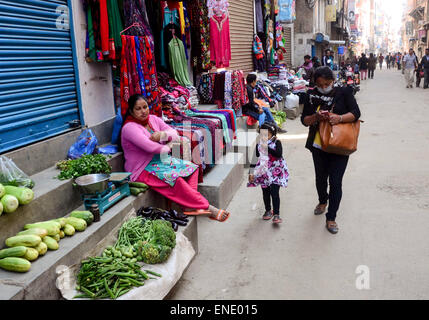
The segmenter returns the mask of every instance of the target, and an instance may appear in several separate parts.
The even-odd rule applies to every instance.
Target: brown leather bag
[[[319,124],[319,131],[321,139],[322,145],[322,150],[326,152],[331,153],[343,155],[349,155],[356,151],[357,147],[361,120],[357,120],[350,123],[341,123],[332,126],[328,121],[321,121]]]

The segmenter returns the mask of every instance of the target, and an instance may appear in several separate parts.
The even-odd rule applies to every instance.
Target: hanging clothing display
[[[221,16],[225,15],[229,16],[228,11],[228,9],[229,5],[228,0],[207,0],[208,13],[208,17],[212,19],[213,15]]]
[[[231,48],[230,39],[229,20],[229,16],[226,14],[219,16],[215,14],[210,19],[210,53],[211,61],[215,62],[216,68],[222,68],[229,67],[229,62],[231,59]]]
[[[155,52],[153,35],[149,25],[146,8],[145,0],[123,0],[124,15],[125,27],[129,27],[134,24],[138,24],[125,31],[127,35],[140,36],[144,36],[148,37],[150,46],[152,52]]]
[[[196,0],[188,2],[188,9],[191,21],[191,33],[192,43],[191,52],[193,68],[199,73],[203,71],[210,70],[212,66],[210,59],[210,50],[209,46],[210,42],[210,34],[209,27],[210,21],[208,17],[208,8],[206,4],[206,0]]]
[[[121,50],[122,43],[120,37],[120,33],[123,29],[123,23],[117,1],[111,0],[83,0],[84,8],[86,10],[87,30],[85,51],[86,55],[86,61],[91,62],[112,61],[114,68],[120,63],[118,61]]]
[[[148,102],[151,113],[160,116],[162,111],[161,108],[158,84],[155,62],[152,50],[150,44],[150,40],[148,36],[139,37],[122,35],[121,82],[121,114],[124,116],[128,108],[128,101],[129,97],[135,94],[140,94],[144,95]]]
[[[256,32],[260,33],[263,32],[264,32],[264,27],[262,7],[262,0],[255,0],[255,7],[256,25]]]
[[[280,11],[279,9],[278,21],[288,23],[294,23],[292,22],[296,19],[295,6],[295,0],[278,0]]]
[[[191,86],[192,84],[189,78],[187,63],[185,55],[185,49],[182,41],[176,37],[172,39],[168,45],[169,49],[169,57],[170,67],[176,81],[183,86]]]
[[[224,96],[224,107],[227,109],[232,109],[232,83],[231,78],[232,74],[230,71],[226,71],[228,72],[225,72],[225,77]]]
[[[168,70],[168,62],[169,60],[166,52],[166,48],[172,37],[172,28],[174,31],[176,36],[180,35],[179,21],[179,17],[177,9],[170,10],[167,6],[163,12],[163,21],[160,38],[160,64],[164,70]],[[165,37],[170,37],[170,39],[165,39]]]

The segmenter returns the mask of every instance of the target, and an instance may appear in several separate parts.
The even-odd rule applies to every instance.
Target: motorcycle
[[[347,86],[352,88],[353,90],[353,95],[360,91],[360,80],[359,75],[354,73],[352,67],[349,65],[345,66],[343,66],[340,70],[337,77],[336,86],[339,87],[345,87]]]

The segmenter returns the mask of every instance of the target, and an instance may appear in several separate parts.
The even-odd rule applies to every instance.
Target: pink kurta
[[[217,68],[229,67],[229,62],[231,59],[230,31],[229,28],[229,17],[226,13],[221,16],[213,15],[210,19],[210,49],[211,61],[215,62]]]

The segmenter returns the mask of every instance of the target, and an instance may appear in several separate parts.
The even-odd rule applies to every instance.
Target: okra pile
[[[144,285],[144,281],[152,278],[148,274],[160,277],[162,275],[149,270],[142,271],[140,266],[135,260],[129,258],[125,259],[114,257],[92,257],[82,261],[81,267],[77,277],[77,284],[76,289],[83,292],[73,298],[106,299],[104,298],[116,299],[129,291],[134,287],[139,287]]]

